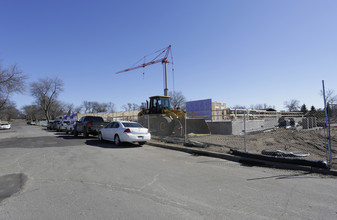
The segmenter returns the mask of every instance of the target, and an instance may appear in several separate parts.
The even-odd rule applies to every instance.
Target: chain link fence
[[[120,113],[112,115],[108,114],[103,117],[107,121],[120,120],[141,122],[143,126],[150,129],[153,139],[166,142],[181,144],[190,144],[191,146],[202,147],[206,150],[218,152],[227,153],[231,150],[269,156],[301,158],[310,160],[327,161],[333,167],[337,168],[335,161],[337,153],[334,147],[337,140],[337,108],[332,104],[333,108],[329,108],[327,118],[324,110],[311,111],[306,113],[298,112],[282,112],[261,110],[231,109],[218,110],[203,112],[188,112],[178,117],[173,114],[164,114],[160,117],[153,115],[144,115],[140,118],[137,111]],[[203,127],[206,125],[208,130]]]
[[[334,168],[337,168],[335,161],[337,152],[334,148],[334,144],[337,140],[337,109],[331,108],[328,113],[328,123],[326,123],[325,110],[319,110],[305,113],[299,112],[284,112],[253,110],[227,110],[227,115],[218,111],[212,111],[212,120],[207,120],[211,133],[210,135],[187,135],[189,142],[198,142],[202,143],[206,146],[211,146],[212,150],[220,152],[228,152],[228,149],[255,154],[287,158],[298,158],[316,161],[325,161]],[[330,145],[327,144],[330,140]]]

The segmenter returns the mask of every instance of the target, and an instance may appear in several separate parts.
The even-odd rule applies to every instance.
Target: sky
[[[272,106],[279,110],[285,109],[284,102],[294,99],[307,106],[323,107],[323,100],[320,94],[323,79],[326,89],[332,89],[337,95],[337,0],[210,0],[206,1],[196,0],[94,0],[0,0],[0,58],[3,66],[17,64],[28,77],[25,94],[11,96],[18,108],[34,103],[34,98],[30,95],[29,84],[47,77],[58,77],[64,81],[64,90],[59,96],[60,101],[78,106],[85,101],[113,102],[118,110],[122,110],[122,106],[128,103],[140,104],[153,95],[163,95],[163,67],[160,63],[120,74],[115,72],[131,67],[143,57],[172,44],[172,53],[169,57],[168,74],[168,91],[181,92],[188,101],[207,99],[226,103],[227,107],[266,104]],[[150,61],[151,55],[144,60]]]

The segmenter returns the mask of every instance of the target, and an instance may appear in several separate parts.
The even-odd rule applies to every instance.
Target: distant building
[[[190,118],[202,118],[206,120],[222,120],[224,117],[226,107],[226,103],[214,102],[212,102],[212,99],[205,99],[203,100],[198,100],[186,102],[186,109],[187,117]]]

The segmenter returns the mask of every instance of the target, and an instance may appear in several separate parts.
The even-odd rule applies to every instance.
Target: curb
[[[175,144],[164,143],[150,140],[147,144],[149,145],[166,149],[168,149],[188,153],[193,154],[211,157],[223,159],[244,164],[248,164],[252,166],[257,166],[274,168],[281,169],[296,170],[305,171],[313,173],[323,174],[326,175],[337,176],[337,170],[332,170],[310,166],[301,165],[289,163],[285,163],[269,161],[260,159],[253,158],[228,154],[224,153],[211,152],[198,149],[193,149],[188,147],[182,146]]]

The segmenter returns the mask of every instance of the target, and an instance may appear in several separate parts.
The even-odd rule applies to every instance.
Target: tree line
[[[0,61],[0,118],[9,120],[15,118],[25,117],[30,120],[45,119],[49,121],[65,114],[80,113],[116,112],[116,106],[111,102],[83,101],[81,105],[76,107],[70,103],[65,103],[57,99],[62,91],[64,91],[64,84],[62,80],[57,77],[53,78],[48,77],[40,79],[38,81],[30,83],[30,93],[35,99],[33,104],[24,106],[20,112],[16,107],[16,105],[11,98],[13,94],[18,93],[23,94],[26,90],[26,79],[28,78],[16,64],[5,67]],[[298,100],[292,99],[292,100],[284,102],[284,106],[289,112],[300,111],[305,114],[309,113],[316,114],[324,110],[320,109],[316,110],[312,105],[309,111],[304,103],[301,107]],[[185,109],[186,97],[180,92],[170,92],[169,94],[172,106],[175,110],[176,108]],[[337,96],[335,95],[333,90],[328,89],[326,92],[327,110],[331,115],[331,104],[337,102]],[[146,104],[127,103],[121,107],[125,111],[140,110],[146,107]],[[268,105],[264,103],[264,104],[251,105],[251,109],[275,109],[275,106]],[[244,106],[237,105],[232,108],[237,108],[246,109],[246,107]]]
[[[36,120],[45,119],[48,121],[56,118],[65,114],[82,113],[96,113],[105,112],[109,113],[117,111],[116,110],[115,104],[111,102],[83,101],[80,106],[75,106],[71,103],[67,103],[63,102],[58,99],[59,95],[64,91],[64,84],[62,80],[57,77],[53,78],[49,77],[42,78],[29,84],[29,91],[31,95],[36,100],[30,105],[26,105],[22,107],[22,111],[20,111],[16,108],[16,104],[11,99],[13,94],[19,93],[23,94],[26,90],[27,87],[26,82],[27,77],[23,72],[16,64],[5,67],[0,61],[0,119],[9,120],[16,118],[25,118],[29,120]],[[171,92],[173,106],[183,108],[186,98],[179,92]],[[127,103],[121,107],[125,111],[140,110],[145,106],[134,103]]]

